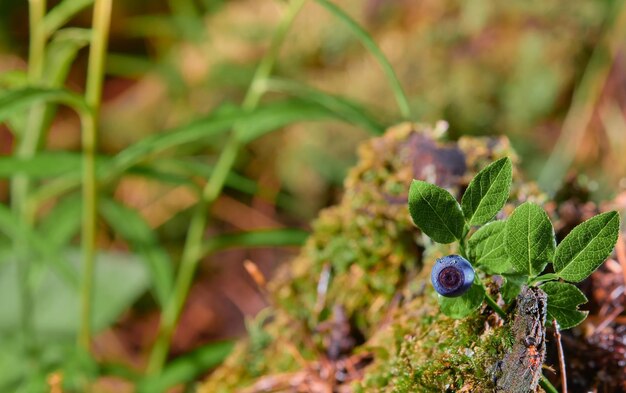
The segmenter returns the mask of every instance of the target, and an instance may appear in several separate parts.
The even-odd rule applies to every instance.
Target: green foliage
[[[588,301],[584,294],[578,288],[571,284],[560,282],[548,282],[539,287],[548,295],[548,304],[547,317],[548,321],[556,320],[561,329],[568,329],[577,325],[586,318],[588,311],[579,311],[578,306]]]
[[[447,243],[459,240],[462,257],[469,258],[475,267],[486,275],[501,274],[505,281],[501,289],[502,296],[506,303],[512,302],[520,292],[523,285],[540,285],[548,296],[548,316],[558,322],[562,329],[573,327],[583,321],[587,314],[578,310],[578,306],[587,301],[583,294],[571,284],[550,281],[558,279],[574,282],[581,282],[600,266],[614,248],[618,237],[620,221],[618,213],[614,211],[601,214],[578,225],[557,247],[554,230],[547,213],[539,206],[531,202],[524,202],[516,208],[508,219],[488,223],[469,236],[469,226],[486,223],[493,218],[506,202],[512,181],[512,168],[510,160],[505,158],[488,165],[474,177],[462,197],[462,217],[460,207],[453,196],[445,190],[426,182],[414,180],[411,185],[409,196],[409,210],[415,224],[436,242]],[[465,294],[456,298],[449,298],[439,295],[440,310],[446,315],[453,318],[462,318],[471,314],[485,300],[501,315],[505,314],[485,291],[480,275],[476,275],[475,282]],[[548,263],[553,261],[555,273],[541,275]]]
[[[202,347],[173,360],[159,375],[145,378],[137,383],[137,393],[146,393],[166,391],[178,384],[193,380],[215,366],[219,365],[232,350],[235,344],[230,341],[223,341],[206,345]]]
[[[94,327],[99,331],[111,325],[148,287],[149,277],[145,262],[131,254],[107,252],[98,254],[96,264],[93,320]],[[72,341],[77,333],[79,316],[79,298],[77,288],[61,278],[51,269],[45,266],[51,263],[43,258],[41,267],[31,283],[34,294],[34,324],[35,330],[41,339]],[[17,262],[13,261],[0,261],[0,331],[5,333],[15,331],[20,328],[20,304],[18,286],[20,281]],[[78,276],[80,256],[75,250],[69,250],[64,261],[75,276]]]
[[[309,233],[295,229],[277,229],[221,234],[205,238],[209,205],[221,195],[223,186],[249,197],[268,194],[262,185],[235,172],[239,152],[263,136],[299,122],[312,121],[349,124],[378,136],[389,126],[380,120],[396,116],[375,111],[350,98],[325,92],[295,81],[271,77],[283,42],[305,0],[292,1],[271,39],[270,47],[249,83],[248,93],[241,105],[223,104],[233,98],[220,99],[201,108],[201,112],[180,116],[174,110],[183,93],[188,93],[187,79],[168,61],[158,64],[144,56],[118,56],[107,62],[107,37],[111,15],[110,2],[87,0],[64,0],[47,9],[45,2],[30,2],[30,46],[28,71],[0,73],[0,122],[6,123],[14,139],[13,155],[0,157],[0,178],[10,180],[11,208],[0,205],[0,279],[2,332],[28,338],[15,347],[12,359],[47,353],[49,334],[69,340],[79,339],[86,362],[72,360],[73,356],[55,357],[51,363],[30,373],[10,373],[10,385],[0,384],[0,389],[30,391],[31,384],[44,386],[47,373],[62,369],[66,388],[81,391],[91,381],[106,372],[88,353],[92,331],[108,328],[149,289],[165,319],[152,355],[149,376],[139,379],[127,372],[118,373],[133,381],[139,380],[140,391],[162,391],[176,384],[188,383],[221,361],[233,345],[227,342],[209,345],[165,365],[168,347],[200,259],[223,249],[235,247],[277,247],[302,245]],[[97,151],[98,127],[108,127],[110,119],[100,113],[104,66],[132,58],[132,68],[121,73],[135,78],[156,70],[169,84],[174,127],[169,129],[154,128],[135,142],[104,151]],[[187,188],[200,200],[195,206],[178,270],[174,258],[180,250],[170,250],[158,228],[152,228],[140,213],[117,200],[116,188],[120,182],[137,175],[161,185]],[[171,30],[157,29],[163,37],[200,43],[206,41],[205,15],[198,4],[172,2],[172,15],[152,19]],[[318,2],[360,40],[382,67],[404,118],[410,117],[409,103],[390,64],[371,36],[342,9],[327,1]],[[79,116],[83,151],[46,150],[49,130],[61,105],[69,108]],[[89,46],[85,95],[74,92],[75,81],[70,82],[80,51]],[[97,249],[100,232],[124,243],[132,251],[114,254]],[[65,27],[93,5],[93,26]],[[280,189],[275,206],[295,210],[301,207]],[[120,132],[130,135],[136,132],[132,123]],[[83,243],[81,258],[74,250],[78,239]],[[148,23],[150,35],[154,37],[154,23]],[[129,23],[136,29],[140,20]]]
[[[513,268],[509,261],[505,243],[505,233],[506,221],[500,220],[488,224],[482,227],[473,234],[469,239],[468,244],[472,261],[477,265],[482,267],[485,271],[494,274],[501,274],[509,271]]]
[[[64,89],[52,89],[27,87],[25,88],[0,92],[0,122],[4,121],[14,113],[40,102],[52,102],[65,104],[80,112],[86,112],[89,110],[83,98],[77,94]]]
[[[504,206],[508,198],[512,181],[512,164],[510,159],[506,157],[491,164],[482,170],[473,178],[464,194],[462,198],[461,204],[466,221],[471,226],[484,224],[491,220]]]
[[[554,231],[551,223],[545,211],[539,206],[531,202],[526,202],[516,208],[509,219],[507,221],[505,238],[506,250],[514,270],[518,273],[530,276],[535,276],[542,272],[547,264],[552,258],[554,254],[555,244],[555,240]]]
[[[461,208],[458,203],[448,191],[429,183],[415,179],[411,184],[409,194],[409,210],[415,224],[427,235],[437,242],[446,244],[462,238],[464,223],[463,214]]]
[[[615,247],[619,233],[620,219],[617,212],[611,211],[596,216],[582,223],[573,229],[560,244],[557,248],[554,263],[554,269],[558,277],[571,282],[579,282],[583,280],[599,267]]]
[[[162,249],[155,234],[141,216],[134,210],[126,207],[110,199],[101,199],[99,208],[104,217],[113,230],[128,242],[136,253],[142,256],[147,265],[147,269],[150,273],[152,284],[156,298],[161,305],[165,304],[166,300],[170,294],[173,283],[172,261],[166,251]]]

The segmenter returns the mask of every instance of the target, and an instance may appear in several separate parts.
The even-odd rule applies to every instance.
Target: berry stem
[[[487,303],[498,315],[504,319],[506,319],[506,314],[498,305],[495,300],[491,297],[487,291],[486,287],[481,282],[481,286],[482,286],[485,293],[485,299]]]

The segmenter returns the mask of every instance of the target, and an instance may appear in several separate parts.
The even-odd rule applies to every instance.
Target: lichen
[[[422,179],[438,184],[458,196],[476,172],[490,162],[504,156],[515,158],[506,138],[463,138],[456,142],[446,142],[437,138],[438,131],[424,125],[403,124],[387,131],[384,136],[367,141],[359,150],[359,162],[346,178],[344,195],[339,205],[323,210],[313,225],[313,231],[298,257],[283,267],[269,285],[272,307],[248,322],[249,337],[238,344],[233,354],[200,388],[200,392],[229,392],[241,389],[252,392],[261,384],[286,382],[283,391],[292,391],[294,383],[311,383],[306,372],[330,386],[348,387],[356,392],[487,391],[493,388],[493,368],[511,346],[510,329],[485,306],[464,320],[452,320],[439,313],[436,294],[428,282],[430,266],[437,257],[453,252],[453,247],[434,244],[411,223],[407,206],[408,187],[413,178]],[[342,309],[361,339],[343,359],[358,358],[345,379],[325,375],[323,370],[337,360],[328,358],[328,337],[318,327],[332,319],[333,309],[338,306]],[[514,196],[538,195],[534,186],[519,182],[514,187]],[[320,284],[321,277],[329,277],[327,288]]]

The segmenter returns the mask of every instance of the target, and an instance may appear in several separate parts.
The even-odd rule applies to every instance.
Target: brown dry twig
[[[566,369],[560,331],[557,321],[553,320],[552,324],[553,324],[555,338],[557,347],[559,363],[560,375],[561,377],[562,393],[567,393],[567,384]]]

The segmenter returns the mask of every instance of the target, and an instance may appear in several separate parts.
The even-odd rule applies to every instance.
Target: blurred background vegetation
[[[97,34],[92,0],[4,0],[0,1],[0,241],[0,391],[46,391],[62,384],[68,391],[81,391],[88,384],[93,391],[163,390],[174,385],[184,391],[224,358],[232,339],[245,333],[244,320],[267,305],[242,263],[250,259],[266,276],[290,257],[305,239],[308,223],[321,208],[337,201],[347,169],[355,162],[358,143],[403,120],[433,123],[442,119],[449,123],[449,136],[505,134],[511,139],[529,179],[538,180],[545,190],[554,192],[569,173],[576,173],[597,200],[609,199],[626,189],[626,8],[621,0],[520,1],[360,0],[325,1],[225,0],[113,1],[103,73],[91,70],[89,45]],[[97,250],[92,298],[86,299],[79,263],[89,252]],[[92,303],[90,345],[76,346],[83,302]],[[90,119],[97,121],[97,150],[94,157],[80,140]],[[90,100],[89,78],[103,78],[101,99]],[[89,223],[89,204],[97,200],[97,213]],[[87,193],[97,180],[97,199]],[[89,235],[92,227],[93,245],[84,244]],[[397,84],[385,61],[396,71]],[[29,129],[37,136],[28,144]]]

